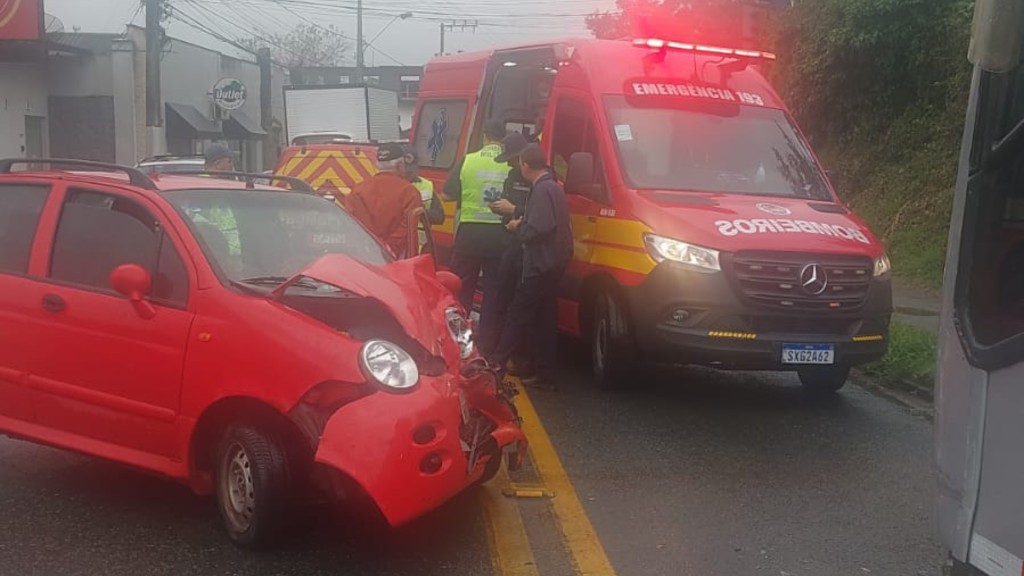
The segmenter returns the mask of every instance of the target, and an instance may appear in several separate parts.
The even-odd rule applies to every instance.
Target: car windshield
[[[607,113],[618,155],[628,182],[636,189],[695,191],[832,200],[825,181],[807,147],[786,114],[782,110],[716,102],[689,102],[669,107],[637,107],[622,96],[608,96],[606,100]]]
[[[169,191],[163,195],[176,207],[192,228],[208,257],[228,280],[255,285],[277,285],[304,269],[325,254],[344,254],[372,265],[383,265],[392,260],[384,248],[349,215],[335,204],[315,196],[296,193],[254,190],[197,190]]]

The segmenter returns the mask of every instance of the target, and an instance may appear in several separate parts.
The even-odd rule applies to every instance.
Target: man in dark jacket
[[[520,152],[520,168],[524,177],[532,182],[523,217],[510,221],[507,227],[523,245],[523,268],[522,279],[508,312],[506,323],[497,347],[489,359],[493,364],[504,367],[516,349],[529,336],[536,344],[536,368],[537,378],[524,384],[554,389],[554,373],[556,366],[558,299],[559,286],[573,253],[573,243],[568,204],[564,191],[548,170],[545,155],[538,145],[531,144]]]

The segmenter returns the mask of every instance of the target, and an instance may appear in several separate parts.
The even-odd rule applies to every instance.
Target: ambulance
[[[845,384],[851,367],[879,359],[886,353],[892,304],[890,263],[882,245],[840,199],[788,110],[762,73],[762,67],[777,58],[768,52],[650,38],[627,40],[573,40],[438,57],[429,62],[422,79],[411,138],[421,160],[420,173],[440,186],[460,157],[481,147],[483,123],[496,118],[540,142],[568,196],[576,248],[562,287],[559,315],[560,329],[589,341],[595,382],[603,388],[629,383],[638,365],[650,362],[796,372],[808,390],[834,392]],[[433,230],[439,258],[451,253],[454,217],[444,228]]]

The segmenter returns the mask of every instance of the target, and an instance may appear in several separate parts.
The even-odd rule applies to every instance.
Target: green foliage
[[[894,321],[890,330],[889,349],[887,355],[881,360],[863,367],[863,371],[887,382],[906,381],[929,387],[935,379],[937,339],[926,331]]]
[[[839,193],[887,245],[897,273],[932,287],[940,286],[956,168],[971,70],[966,58],[972,11],[971,0],[815,0],[800,3],[793,11],[775,16],[771,25],[773,49],[779,54],[779,62],[772,71],[772,79],[831,173]]]

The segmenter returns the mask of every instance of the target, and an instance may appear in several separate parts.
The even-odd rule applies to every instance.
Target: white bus
[[[954,204],[946,268],[936,401],[936,457],[939,485],[938,512],[941,539],[953,558],[953,576],[1022,576],[1024,572],[1024,381],[1024,69],[1021,65],[1024,33],[1024,0],[977,0],[970,55],[974,70]]]

